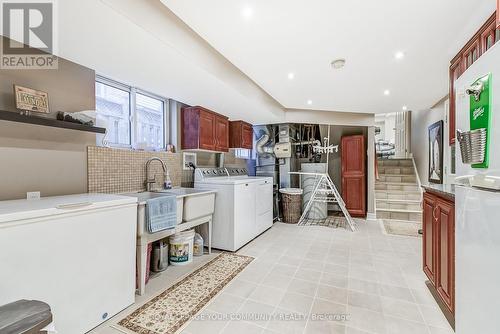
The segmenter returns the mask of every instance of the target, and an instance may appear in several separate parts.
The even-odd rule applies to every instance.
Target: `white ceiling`
[[[464,27],[470,24],[478,7],[482,7],[482,14],[494,7],[495,0],[388,0],[378,1],[356,0],[259,0],[161,0],[166,6],[203,38],[285,107],[290,108],[375,113],[400,111],[403,105],[413,110],[427,109],[447,94],[449,61],[457,51],[457,41],[463,40]],[[342,70],[333,70],[329,64],[336,58],[346,58],[347,64]],[[248,7],[254,13],[249,19],[241,14]],[[484,17],[477,18],[471,29],[478,29]],[[404,59],[396,60],[394,55],[398,50],[405,53]],[[293,80],[287,79],[290,72],[296,74]],[[388,97],[382,93],[387,89],[391,91]],[[313,100],[309,106],[307,100]]]

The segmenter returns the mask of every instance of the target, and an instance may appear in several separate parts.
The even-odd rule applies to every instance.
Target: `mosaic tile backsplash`
[[[145,165],[148,159],[155,156],[163,160],[169,171],[170,177],[174,186],[180,186],[182,175],[182,153],[152,152],[127,150],[92,146],[88,146],[87,151],[88,191],[92,193],[120,193],[141,191],[145,190],[145,186],[146,174]],[[157,182],[156,186],[160,189],[164,181],[164,175],[160,162],[153,162],[151,165],[151,172],[154,173]]]

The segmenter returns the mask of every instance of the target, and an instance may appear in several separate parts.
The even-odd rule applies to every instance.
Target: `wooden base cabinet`
[[[181,149],[195,149],[222,152],[228,152],[229,146],[229,123],[228,118],[202,107],[197,106],[195,107],[188,107],[182,108],[181,123]]]
[[[455,309],[455,218],[454,214],[455,210],[454,202],[449,199],[441,197],[433,193],[424,192],[423,211],[423,270],[432,286],[435,290],[433,294],[439,297],[438,303],[442,302],[453,316]]]

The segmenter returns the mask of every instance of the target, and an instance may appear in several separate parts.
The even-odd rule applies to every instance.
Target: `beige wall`
[[[411,134],[412,152],[420,179],[422,184],[428,183],[428,165],[429,161],[428,134],[428,127],[432,124],[442,119],[444,123],[444,130],[443,147],[444,151],[443,164],[445,171],[445,177],[444,182],[447,183],[452,181],[449,174],[450,170],[450,160],[449,133],[447,120],[448,106],[448,99],[443,99],[430,109],[421,111],[412,111]]]
[[[95,145],[95,135],[90,133],[2,121],[0,121],[0,200],[24,198],[27,191],[41,191],[42,196],[87,192],[86,149],[87,145]],[[49,96],[50,117],[54,118],[57,111],[71,112],[84,110],[95,109],[95,71],[65,60],[59,59],[59,70],[0,70],[0,110],[16,111],[13,93],[13,83],[47,92]]]
[[[290,109],[286,109],[285,118],[287,123],[304,123],[321,124],[338,125],[361,126],[374,126],[375,122],[375,118],[374,114],[362,113],[339,112],[331,111],[312,110]]]

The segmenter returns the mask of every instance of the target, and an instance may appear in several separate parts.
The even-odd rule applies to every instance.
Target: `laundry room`
[[[284,199],[288,191],[302,192],[302,212],[308,204],[319,176],[325,173],[329,176],[339,194],[344,198],[346,207],[357,217],[366,217],[369,199],[367,195],[368,139],[369,127],[363,126],[352,126],[298,123],[281,124],[254,126],[255,150],[255,158],[250,165],[250,173],[260,176],[267,176],[272,177],[279,196],[275,199],[275,218],[283,221]],[[312,205],[313,214],[317,219],[336,215],[342,210],[338,203],[316,203]],[[354,196],[348,196],[351,191]],[[353,165],[357,169],[351,169]]]

